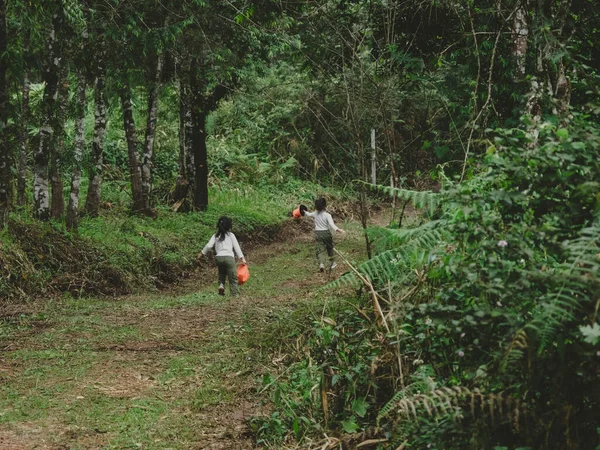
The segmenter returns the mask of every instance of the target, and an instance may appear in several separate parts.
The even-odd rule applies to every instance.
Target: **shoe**
[[[319,266],[319,270],[320,272],[324,272],[324,264],[320,264]]]
[[[334,270],[337,266],[337,263],[333,262],[330,267],[330,270]]]
[[[224,296],[225,294],[225,289],[224,285],[219,285],[218,292],[219,295]]]

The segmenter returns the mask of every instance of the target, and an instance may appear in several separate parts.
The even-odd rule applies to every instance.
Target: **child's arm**
[[[233,233],[229,234],[231,235],[234,251],[243,264],[246,264],[246,261],[238,242],[236,237]]]
[[[327,221],[330,228],[331,229],[337,232],[344,233],[345,233],[345,231],[336,226],[332,218],[331,214],[328,214],[327,217]]]
[[[202,250],[201,252],[203,256],[206,256],[208,252],[214,248],[215,244],[215,235],[212,235],[208,243],[206,245]]]

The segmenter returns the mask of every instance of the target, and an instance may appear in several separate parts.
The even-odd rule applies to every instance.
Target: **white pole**
[[[376,165],[376,149],[375,134],[375,130],[373,127],[371,130],[371,148],[372,152],[371,165],[371,180],[372,184],[377,184]]]

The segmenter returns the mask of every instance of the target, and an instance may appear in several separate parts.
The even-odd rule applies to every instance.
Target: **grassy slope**
[[[234,231],[242,236],[256,234],[264,229],[271,230],[282,223],[291,209],[300,201],[308,202],[313,195],[323,191],[319,186],[292,181],[283,185],[258,188],[249,186],[227,185],[211,187],[211,203],[207,211],[200,213],[176,214],[165,208],[158,210],[158,218],[132,217],[124,212],[128,201],[128,193],[110,184],[106,186],[104,196],[114,209],[104,211],[99,219],[82,218],[78,239],[65,231],[61,223],[40,224],[28,218],[29,212],[14,214],[8,231],[0,232],[0,298],[46,295],[68,292],[73,296],[96,294],[115,294],[131,292],[156,285],[160,286],[178,279],[182,273],[191,271],[195,265],[195,257],[212,233],[219,216],[228,215],[234,219]]]
[[[263,412],[256,390],[260,376],[272,369],[271,354],[262,350],[258,337],[265,328],[299,304],[320,304],[313,292],[329,278],[315,272],[312,233],[292,227],[285,230],[290,241],[263,245],[248,253],[252,275],[240,298],[215,296],[214,268],[205,268],[199,277],[180,285],[170,294],[137,295],[114,300],[65,298],[55,302],[38,302],[0,323],[0,346],[4,351],[0,359],[0,444],[39,448],[64,446],[75,449],[92,448],[148,448],[154,449],[223,448],[249,448],[252,444],[246,434],[245,423],[249,416]],[[347,224],[350,231],[337,246],[357,259],[362,258],[362,241],[357,224]]]

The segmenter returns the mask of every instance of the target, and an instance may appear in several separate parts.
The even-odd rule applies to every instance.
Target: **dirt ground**
[[[24,305],[10,305],[0,310],[0,366],[0,393],[9,399],[0,403],[0,450],[129,448],[166,449],[257,449],[248,427],[249,417],[268,413],[269,406],[257,388],[260,376],[272,370],[271,358],[255,340],[256,335],[273,321],[273,311],[293,309],[298,302],[310,300],[313,291],[346,270],[343,264],[331,275],[317,273],[313,252],[312,222],[306,221],[286,224],[275,242],[266,243],[260,239],[244,244],[252,279],[237,298],[219,297],[215,294],[215,267],[209,264],[201,268],[191,277],[165,291],[108,299],[64,302],[34,301]],[[362,238],[359,226],[353,222],[339,245],[350,253],[357,253]]]

